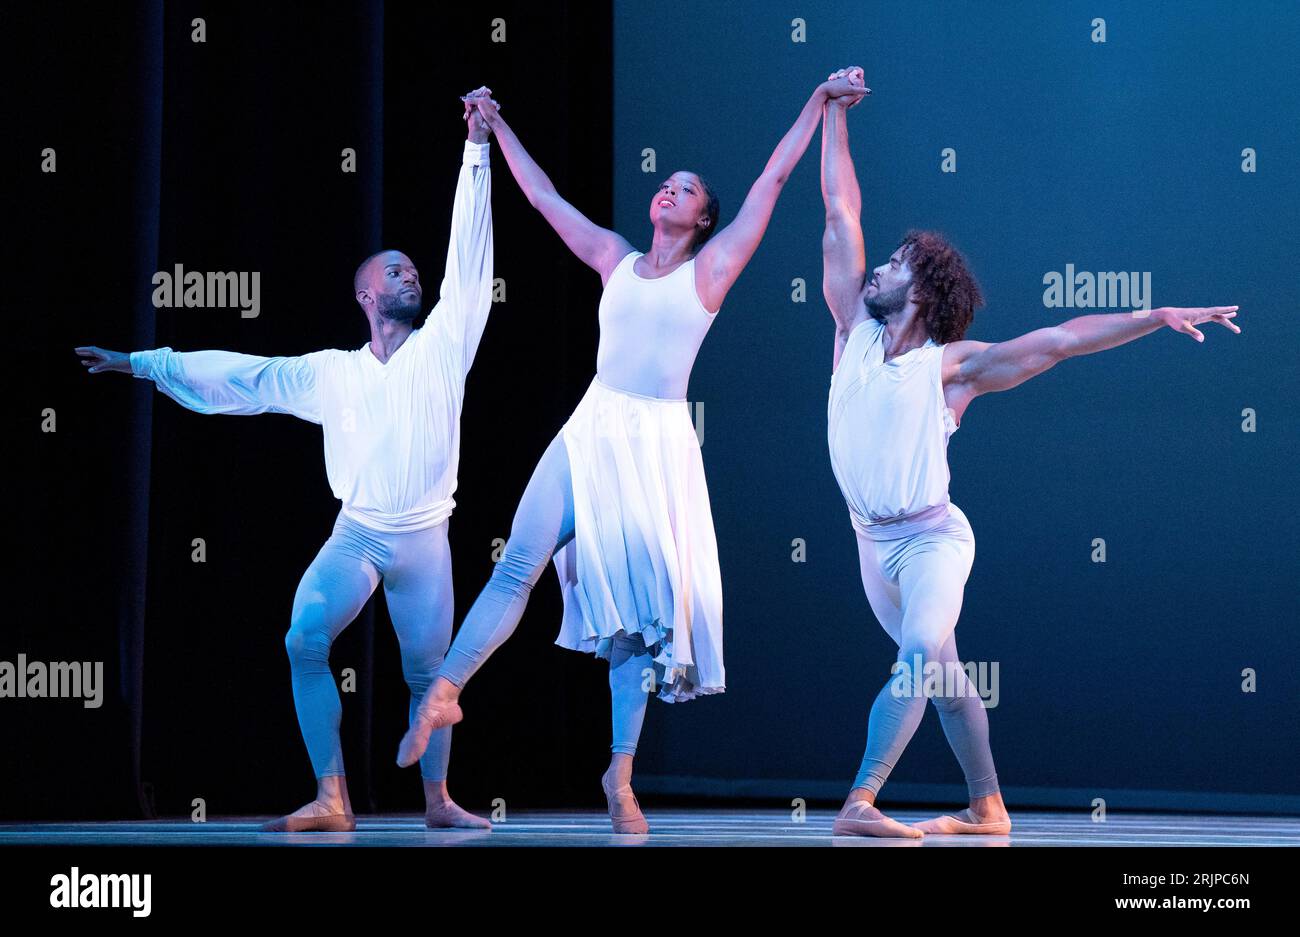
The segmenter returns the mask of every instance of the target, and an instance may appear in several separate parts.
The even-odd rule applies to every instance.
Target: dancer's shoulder
[[[884,327],[883,323],[876,319],[868,313],[863,312],[858,320],[850,324],[847,334],[849,341],[858,341],[870,343],[879,337]]]
[[[324,366],[337,361],[342,357],[355,354],[358,352],[333,348],[329,348],[307,353],[302,356],[302,360],[314,369]]]
[[[603,287],[608,287],[611,280],[617,275],[621,278],[633,279],[635,275],[634,264],[643,253],[633,249],[629,245],[624,253],[609,271],[603,280]]]
[[[879,337],[880,330],[884,326],[865,312],[861,318],[849,324],[846,329],[836,329],[832,374],[838,373],[845,359],[850,358],[861,360],[871,346]]]

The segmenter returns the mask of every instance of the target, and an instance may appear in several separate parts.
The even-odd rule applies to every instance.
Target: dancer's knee
[[[312,620],[312,616],[295,616],[285,637],[285,645],[291,664],[327,662],[332,642],[322,622]]]
[[[943,664],[940,659],[943,643],[927,638],[904,638],[900,646],[894,670],[894,681],[903,683],[909,687],[912,695],[931,695],[926,692],[926,687],[944,679]]]
[[[938,664],[943,646],[942,642],[927,638],[905,637],[900,644],[897,661],[905,664],[909,667],[924,666],[931,663]]]
[[[507,543],[501,558],[496,564],[491,577],[490,585],[516,596],[523,596],[529,594],[541,575],[550,557],[548,552],[518,543],[513,537]]]

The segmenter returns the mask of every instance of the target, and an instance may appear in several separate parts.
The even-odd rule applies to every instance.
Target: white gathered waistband
[[[343,504],[341,510],[343,515],[361,526],[378,532],[395,534],[413,532],[435,526],[448,519],[454,510],[455,502],[453,498],[449,497],[401,515],[386,514],[366,510]]]
[[[945,502],[911,514],[903,515],[880,522],[867,522],[850,504],[850,514],[854,528],[868,538],[875,540],[888,540],[908,536],[937,526],[951,516],[950,506],[952,502]]]

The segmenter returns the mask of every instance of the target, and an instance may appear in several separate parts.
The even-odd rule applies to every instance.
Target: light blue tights
[[[303,576],[296,593],[286,644],[291,666],[293,694],[300,728],[317,778],[345,774],[339,736],[341,701],[329,663],[330,648],[340,633],[353,621],[382,578],[387,606],[399,641],[403,673],[411,694],[408,717],[413,719],[418,705],[442,661],[451,637],[454,604],[446,521],[432,528],[399,534],[381,533],[362,526],[340,514],[332,533]],[[422,778],[437,782],[446,778],[451,738],[451,726],[435,731],[420,762]]]
[[[467,615],[437,675],[461,687],[517,627],[532,590],[554,554],[574,537],[574,505],[567,451],[562,436],[557,434],[539,461],[516,510],[509,538],[490,578]],[[652,657],[642,640],[619,631],[610,650],[610,674],[613,753],[635,754],[648,700],[647,670],[652,672]]]
[[[954,633],[974,555],[974,537],[965,515],[952,504],[949,518],[930,530],[895,540],[874,540],[858,531],[860,568],[867,597],[878,620],[899,647],[897,662],[907,668],[892,675],[876,698],[870,712],[866,750],[853,787],[878,793],[923,718],[928,697],[937,709],[946,738],[963,771],[971,799],[988,796],[1000,790],[989,743],[988,716],[976,690],[960,667]],[[951,676],[937,684],[938,693],[925,691],[926,664],[938,664]]]

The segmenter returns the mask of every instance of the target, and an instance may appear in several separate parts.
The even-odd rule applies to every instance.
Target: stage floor
[[[1009,836],[928,835],[919,841],[831,836],[833,811],[808,811],[804,823],[793,822],[788,812],[752,810],[667,809],[646,811],[652,832],[645,836],[612,834],[607,816],[596,812],[521,811],[488,831],[427,831],[420,815],[361,815],[355,833],[262,834],[256,826],[268,817],[213,819],[201,824],[178,820],[92,823],[0,824],[0,846],[42,845],[263,846],[314,845],[409,847],[470,846],[524,847],[539,846],[827,846],[862,847],[1097,846],[1300,846],[1300,818],[1289,817],[1111,813],[1105,822],[1093,822],[1087,812],[1075,814],[1037,811],[1012,811],[1013,831]],[[891,811],[890,815],[903,822],[914,822],[935,816],[939,811]]]

